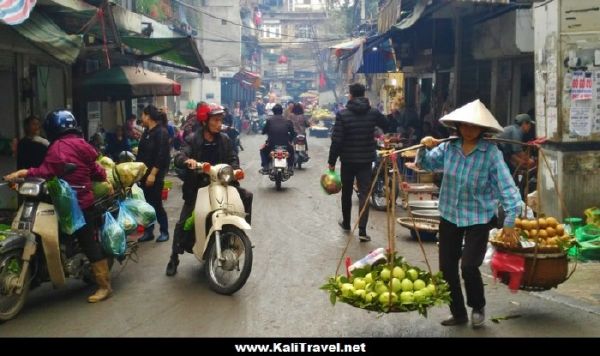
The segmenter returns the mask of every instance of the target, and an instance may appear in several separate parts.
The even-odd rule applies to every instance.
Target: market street
[[[469,326],[445,327],[438,323],[449,314],[446,306],[431,308],[427,319],[414,312],[381,316],[338,303],[335,307],[330,304],[328,294],[318,289],[335,270],[347,238],[336,225],[340,214],[340,196],[326,196],[319,184],[319,177],[325,169],[330,140],[309,137],[311,160],[288,181],[283,183],[283,190],[277,193],[274,183],[256,173],[260,167],[258,148],[264,136],[242,136],[245,149],[239,156],[247,175],[241,185],[254,192],[253,229],[249,235],[254,245],[254,263],[248,283],[237,293],[230,297],[219,295],[209,289],[200,265],[192,255],[184,255],[176,277],[164,276],[172,241],[164,243],[147,242],[140,245],[138,263],[129,262],[123,271],[117,263],[112,271],[114,296],[105,302],[94,305],[86,303],[86,298],[93,290],[79,281],[70,280],[66,288],[54,291],[48,284],[32,291],[23,310],[15,319],[0,325],[0,337],[48,336],[179,337],[478,337],[599,337],[600,315],[597,308],[586,309],[576,304],[552,297],[552,292],[534,294],[523,292],[513,294],[503,285],[485,277],[487,303],[486,328],[475,330]],[[385,213],[371,211],[369,232],[374,241],[362,244],[354,237],[347,254],[355,261],[375,248],[386,246],[385,227]],[[426,269],[418,244],[410,239],[408,231],[397,225],[397,250],[411,263]],[[171,233],[178,217],[181,204],[178,178],[171,176],[176,183],[166,203]],[[437,271],[437,249],[435,243],[428,242],[425,247],[432,270]],[[491,317],[521,316],[493,324]],[[483,271],[489,275],[489,267],[482,267]],[[355,198],[354,216],[358,207]]]

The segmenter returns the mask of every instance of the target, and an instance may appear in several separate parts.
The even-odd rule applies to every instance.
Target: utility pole
[[[360,14],[361,24],[365,21],[366,15],[366,0],[361,0],[360,5],[360,9],[361,13]]]

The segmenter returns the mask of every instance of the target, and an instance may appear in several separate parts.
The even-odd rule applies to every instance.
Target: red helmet
[[[202,103],[197,109],[197,120],[202,123],[208,121],[208,118],[215,115],[224,114],[224,108],[221,106],[217,104],[212,103],[210,104]]]

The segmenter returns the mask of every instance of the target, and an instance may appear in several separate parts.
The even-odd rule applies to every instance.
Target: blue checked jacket
[[[514,222],[521,208],[521,197],[500,151],[495,144],[480,139],[473,151],[469,155],[465,156],[462,149],[462,139],[453,141],[445,142],[430,150],[422,149],[418,151],[416,163],[423,169],[428,171],[443,170],[444,175],[440,191],[439,206],[440,213],[443,218],[459,227],[463,227],[487,223],[493,218],[499,200],[506,212],[505,227],[514,227]]]

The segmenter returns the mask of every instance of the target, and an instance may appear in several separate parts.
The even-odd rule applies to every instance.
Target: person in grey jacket
[[[361,211],[366,204],[366,210],[359,222],[359,241],[371,241],[366,231],[369,212],[367,202],[367,196],[372,179],[371,166],[376,157],[376,143],[374,138],[375,126],[386,131],[388,124],[387,119],[378,110],[371,108],[368,99],[364,97],[366,88],[358,82],[349,86],[350,98],[345,109],[337,114],[333,130],[328,162],[330,171],[334,171],[337,158],[341,160],[342,200],[342,220],[339,224],[343,230],[349,231],[351,214],[353,185],[356,178],[358,184],[360,207]]]

